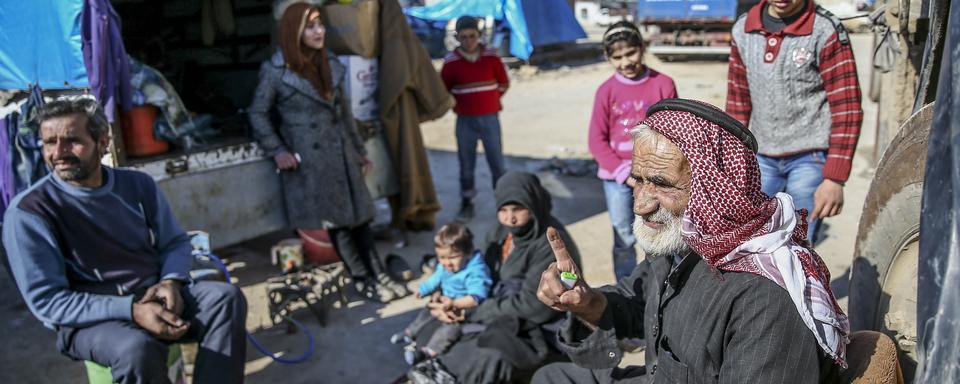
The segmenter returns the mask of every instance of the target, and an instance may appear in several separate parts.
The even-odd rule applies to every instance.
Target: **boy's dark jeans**
[[[492,185],[495,186],[496,182],[505,172],[504,160],[502,149],[501,129],[497,113],[492,114],[471,116],[458,116],[456,123],[456,133],[460,171],[461,198],[472,198],[476,195],[475,182],[475,171],[478,141],[482,142],[488,165],[491,173]]]

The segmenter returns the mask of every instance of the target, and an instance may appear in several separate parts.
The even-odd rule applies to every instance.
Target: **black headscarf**
[[[520,205],[528,209],[531,213],[531,221],[522,227],[510,230],[514,235],[514,242],[523,243],[537,238],[545,233],[548,225],[553,221],[551,216],[552,204],[551,196],[547,190],[543,188],[537,176],[526,172],[508,172],[499,179],[494,193],[498,209],[503,206],[511,203]]]

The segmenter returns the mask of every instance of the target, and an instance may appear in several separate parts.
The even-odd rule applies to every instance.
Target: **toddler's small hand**
[[[440,296],[440,303],[445,310],[448,310],[453,308],[453,301],[450,297],[444,296]]]

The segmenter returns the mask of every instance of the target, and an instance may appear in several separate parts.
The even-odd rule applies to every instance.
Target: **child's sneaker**
[[[404,351],[404,358],[407,363],[412,366],[417,364],[429,358],[429,355],[427,354],[419,348],[415,348],[413,349],[408,349]]]
[[[400,332],[393,334],[390,338],[390,342],[393,344],[408,344],[412,342],[413,341],[411,337],[409,336],[404,332]]]

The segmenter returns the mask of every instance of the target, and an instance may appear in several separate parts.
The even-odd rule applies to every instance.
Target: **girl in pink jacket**
[[[635,246],[636,240],[632,230],[634,219],[632,189],[625,183],[629,176],[633,144],[630,131],[645,118],[647,108],[662,99],[678,97],[672,78],[651,69],[642,63],[645,46],[637,27],[630,22],[622,21],[610,26],[604,34],[603,43],[607,59],[615,69],[615,73],[599,87],[596,93],[590,125],[588,142],[590,150],[599,167],[597,176],[602,179],[609,213],[614,231],[613,261],[615,276],[619,279],[630,275],[637,263]]]

